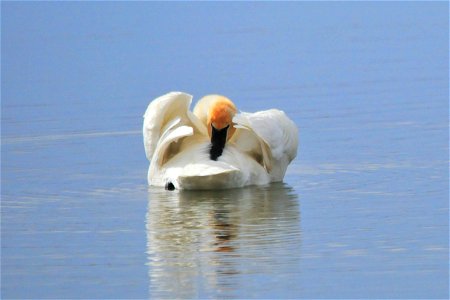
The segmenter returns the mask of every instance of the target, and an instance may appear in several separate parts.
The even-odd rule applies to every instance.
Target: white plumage
[[[150,163],[148,174],[148,184],[156,186],[171,186],[178,189],[216,189],[241,187],[249,185],[260,185],[283,180],[288,164],[296,157],[298,144],[298,130],[296,126],[282,111],[275,109],[253,113],[231,113],[232,122],[228,131],[227,139],[221,155],[215,160],[211,159],[210,154],[212,138],[210,126],[217,126],[211,120],[211,107],[224,99],[233,105],[231,101],[222,96],[216,95],[206,96],[199,101],[193,111],[189,110],[192,100],[192,96],[181,92],[171,92],[152,101],[149,105],[144,115],[143,132],[145,151]]]

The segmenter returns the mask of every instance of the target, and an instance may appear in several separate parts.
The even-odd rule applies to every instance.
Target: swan
[[[253,113],[239,112],[234,103],[223,95],[208,95],[199,100],[191,112],[190,107],[193,96],[182,92],[170,92],[151,101],[144,114],[143,129],[143,139],[146,156],[150,163],[147,179],[149,185],[164,187],[169,190],[179,189],[181,190],[237,188],[252,185],[264,185],[269,183],[282,181],[289,163],[296,157],[298,145],[298,127],[281,110],[273,109]]]

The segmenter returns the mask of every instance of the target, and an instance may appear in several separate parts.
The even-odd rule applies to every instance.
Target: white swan
[[[260,185],[283,180],[288,164],[296,157],[298,144],[298,128],[282,111],[274,109],[252,113],[239,113],[232,101],[221,95],[211,95],[203,97],[196,105],[192,113],[189,109],[193,96],[180,92],[171,92],[152,101],[144,114],[143,135],[146,155],[150,163],[148,174],[148,185],[164,186],[168,189],[216,189],[241,187],[251,185]]]

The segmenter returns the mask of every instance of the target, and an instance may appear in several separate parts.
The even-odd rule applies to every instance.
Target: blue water
[[[449,128],[449,7],[447,2],[318,2],[284,2],[110,3],[1,2],[1,60],[1,298],[419,298],[449,298]],[[227,191],[191,192],[171,192],[146,186],[147,163],[141,137],[142,116],[150,100],[171,90],[186,91],[197,98],[210,93],[221,93],[232,99],[242,111],[256,111],[274,107],[284,110],[300,128],[300,147],[298,156],[288,170],[284,183]]]

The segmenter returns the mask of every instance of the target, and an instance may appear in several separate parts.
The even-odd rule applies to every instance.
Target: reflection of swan
[[[217,191],[190,191],[170,192],[158,189],[150,189],[147,217],[147,247],[151,298],[189,298],[232,297],[235,289],[243,285],[252,285],[244,278],[250,274],[273,276],[279,276],[298,265],[300,246],[300,221],[297,195],[292,189],[282,184],[273,184],[269,186]]]
[[[149,105],[144,116],[143,132],[145,151],[150,163],[148,174],[149,185],[164,186],[169,189],[207,189],[240,187],[248,185],[262,185],[271,182],[282,181],[288,165],[296,157],[298,141],[298,131],[296,126],[282,111],[274,109],[253,113],[238,113],[234,104],[227,98],[217,95],[206,96],[199,101],[192,112],[188,110],[193,96],[179,92],[172,92],[153,100]]]

